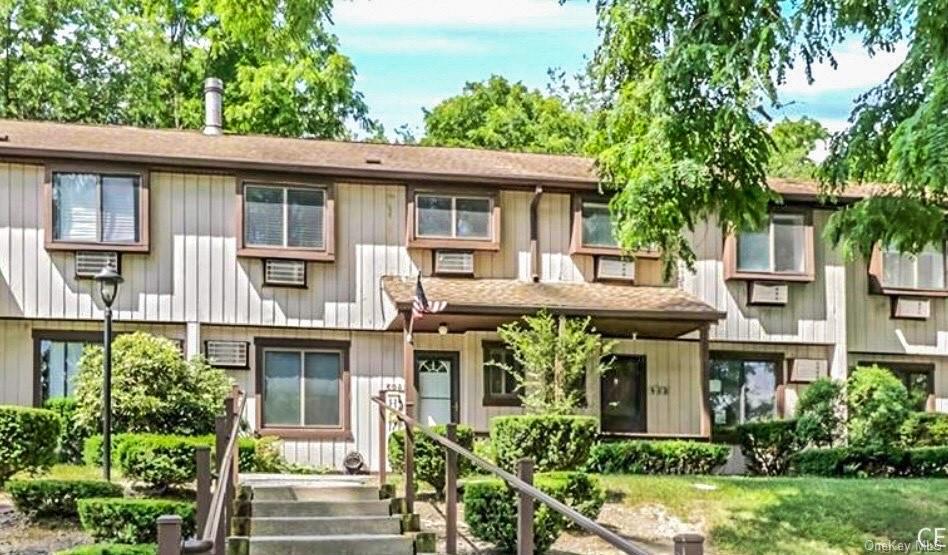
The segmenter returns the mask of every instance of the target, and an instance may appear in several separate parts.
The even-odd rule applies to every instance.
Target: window
[[[492,240],[492,199],[488,197],[471,197],[443,195],[418,194],[415,199],[416,223],[415,235],[420,238],[460,239],[465,240]]]
[[[79,369],[79,362],[86,346],[98,342],[79,340],[66,340],[38,339],[39,362],[39,377],[41,392],[41,402],[58,397],[71,397],[75,391],[75,379]]]
[[[518,406],[522,403],[519,398],[519,385],[518,376],[522,370],[515,358],[512,350],[508,347],[501,343],[484,343],[483,347],[484,391],[483,405],[488,406]]]
[[[884,288],[905,289],[934,290],[945,289],[945,259],[944,250],[934,245],[930,245],[917,254],[904,254],[893,248],[882,248],[882,283]]]
[[[618,247],[609,210],[608,203],[583,201],[581,210],[582,218],[582,246],[609,247]]]
[[[934,394],[934,368],[933,364],[865,361],[861,361],[858,367],[866,367],[874,365],[889,369],[894,375],[902,381],[908,391],[910,399],[917,410],[922,411],[926,410],[929,397]]]
[[[803,214],[784,214],[778,213],[771,216],[769,224],[763,230],[741,233],[738,238],[737,270],[744,272],[780,273],[803,274],[806,270],[806,222]]]
[[[326,193],[324,189],[248,184],[244,191],[244,245],[248,247],[287,248],[313,250],[324,250],[326,245],[325,222]]]
[[[779,356],[712,353],[710,364],[710,395],[715,427],[731,426],[751,421],[771,418],[775,416],[776,402],[776,389],[781,380],[783,363]]]
[[[143,235],[143,195],[140,176],[134,175],[70,172],[53,172],[51,179],[52,218],[51,243],[126,245],[140,245],[145,243]]]

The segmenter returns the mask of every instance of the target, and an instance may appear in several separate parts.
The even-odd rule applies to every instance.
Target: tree
[[[843,417],[842,410],[844,404],[842,384],[827,378],[822,378],[815,381],[806,388],[800,396],[795,410],[796,428],[796,434],[800,442],[806,446],[823,447],[830,447],[843,435],[842,430]]]
[[[829,139],[829,134],[823,126],[815,120],[807,117],[803,117],[797,120],[786,119],[774,125],[769,132],[774,142],[774,152],[769,161],[768,175],[776,177],[808,179],[812,179],[817,176],[818,166],[809,156],[816,146],[818,141]]]
[[[420,144],[438,146],[452,146],[563,154],[574,154],[582,151],[588,132],[588,118],[585,114],[568,109],[562,100],[553,96],[546,96],[537,90],[530,90],[520,82],[512,83],[500,76],[495,75],[483,82],[468,82],[461,94],[445,100],[424,114],[425,135]]]
[[[875,365],[867,367],[858,367],[851,373],[846,386],[846,399],[848,415],[848,438],[850,445],[868,448],[888,448],[899,440],[900,429],[911,412],[911,401],[907,390],[903,383],[887,369]]]
[[[915,252],[929,242],[945,237],[944,209],[948,195],[948,35],[945,0],[917,0],[850,2],[779,2],[775,0],[729,3],[713,0],[603,0],[597,4],[602,40],[593,60],[599,83],[609,101],[597,124],[593,143],[603,181],[617,192],[612,204],[622,245],[633,252],[657,244],[668,262],[679,257],[692,266],[695,257],[684,235],[698,221],[715,215],[728,231],[757,228],[777,195],[766,186],[767,169],[776,146],[760,122],[770,117],[767,111],[782,105],[778,91],[793,66],[801,66],[811,79],[814,63],[836,63],[832,49],[855,35],[869,53],[893,50],[899,41],[909,42],[907,58],[886,81],[858,99],[851,115],[852,127],[831,139],[830,154],[821,171],[825,193],[836,195],[853,182],[882,181],[889,183],[885,195],[858,202],[834,214],[829,235],[847,254],[866,253],[878,240]]]
[[[213,75],[225,82],[224,122],[229,131],[332,138],[348,137],[346,121],[353,120],[372,133],[377,124],[370,119],[362,95],[354,89],[355,70],[350,60],[338,52],[338,40],[324,28],[331,8],[331,0],[300,0],[253,2],[226,0],[11,0],[0,5],[0,116],[6,117],[158,127],[199,128],[203,120],[203,78]]]
[[[534,316],[525,316],[520,320],[498,327],[498,336],[512,349],[515,359],[522,369],[522,374],[517,374],[500,363],[493,363],[518,376],[522,393],[521,398],[528,413],[571,414],[584,402],[587,370],[592,369],[597,375],[608,371],[611,367],[611,353],[616,342],[604,339],[590,324],[591,318],[579,319],[559,315],[555,317],[543,309]]]

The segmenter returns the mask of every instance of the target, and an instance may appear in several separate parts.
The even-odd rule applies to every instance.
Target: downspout
[[[540,263],[540,252],[538,226],[538,212],[540,200],[543,192],[542,185],[537,185],[530,204],[530,232],[531,266],[532,280],[535,284],[540,281],[541,272]]]

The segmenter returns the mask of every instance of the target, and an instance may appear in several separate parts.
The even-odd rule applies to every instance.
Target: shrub
[[[490,421],[490,438],[495,452],[497,465],[508,470],[513,470],[518,460],[525,457],[532,458],[538,471],[575,470],[582,467],[598,435],[598,423],[595,418],[586,416],[528,415],[498,416]]]
[[[415,431],[415,441],[414,459],[416,477],[421,480],[433,486],[440,494],[444,494],[445,480],[445,451],[442,447],[420,432]],[[389,461],[393,469],[397,472],[404,471],[404,430],[397,430],[390,435],[388,446]],[[474,431],[468,426],[457,426],[457,443],[468,450],[473,449],[474,441]],[[459,476],[467,475],[473,466],[466,458],[458,456]],[[431,428],[438,434],[445,435],[447,429],[442,424]]]
[[[156,519],[160,516],[175,514],[181,516],[183,520],[182,532],[185,538],[194,533],[195,508],[192,503],[156,499],[100,498],[78,500],[78,511],[82,528],[98,541],[132,544],[153,543],[157,541]]]
[[[59,551],[54,555],[157,555],[157,546],[153,544],[140,544],[136,545],[118,544],[95,544],[91,545],[79,546],[63,551]]]
[[[62,425],[59,416],[49,410],[15,406],[0,406],[0,486],[11,476],[22,470],[33,472],[47,468],[56,462],[56,449]]]
[[[83,442],[89,436],[87,429],[80,425],[76,419],[76,403],[74,399],[64,397],[50,398],[44,404],[44,408],[51,410],[60,416],[62,425],[59,439],[58,456],[59,462],[69,464],[82,464]]]
[[[874,365],[870,367],[858,367],[854,370],[847,383],[848,433],[849,444],[853,446],[878,449],[886,448],[898,442],[900,429],[910,412],[910,399],[905,385],[887,369]]]
[[[117,432],[168,433],[190,435],[211,433],[214,429],[214,420],[229,389],[228,379],[222,370],[210,366],[198,356],[186,362],[178,348],[172,341],[140,332],[116,336],[113,343],[112,427]],[[76,415],[80,425],[91,430],[98,430],[101,411],[102,363],[102,346],[90,346],[85,349],[81,358],[76,390],[77,408]]]
[[[796,434],[799,441],[802,445],[815,446],[830,446],[841,436],[842,416],[840,409],[842,400],[842,387],[840,383],[826,378],[821,378],[808,386],[800,396],[796,409]]]
[[[677,440],[657,441],[633,440],[598,444],[593,447],[586,465],[586,471],[604,473],[654,474],[710,474],[716,468],[726,463],[731,449],[727,445]]]
[[[795,434],[796,424],[795,420],[773,420],[747,423],[737,427],[741,450],[747,461],[748,470],[753,474],[774,476],[785,474],[789,468],[790,457],[799,449],[799,443]]]
[[[474,536],[482,540],[490,542],[503,550],[515,551],[516,545],[517,495],[500,479],[484,479],[467,482],[464,492],[464,518]],[[597,518],[604,496],[602,487],[595,478],[582,473],[569,472],[536,475],[534,482],[538,489],[573,507],[586,516],[593,519]],[[557,539],[568,522],[565,518],[542,503],[534,503],[534,543],[536,552],[545,552]]]
[[[900,444],[905,448],[948,445],[948,414],[940,413],[912,412],[906,419],[900,428]]]
[[[496,453],[489,438],[475,438],[472,452],[479,457],[492,463],[496,464]]]
[[[807,475],[855,477],[877,476],[930,477],[948,477],[948,447],[926,447],[901,450],[852,447],[824,449],[806,449],[792,457],[792,466],[795,473]]]
[[[123,489],[120,485],[98,480],[69,480],[36,479],[32,480],[10,480],[6,488],[18,510],[31,518],[43,517],[74,518],[78,515],[76,503],[80,499],[93,498],[122,497]]]

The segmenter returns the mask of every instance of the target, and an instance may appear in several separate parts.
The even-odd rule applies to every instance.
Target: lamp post
[[[112,327],[112,305],[117,295],[119,286],[123,281],[122,276],[109,266],[105,266],[95,277],[99,285],[99,291],[104,305],[103,382],[102,414],[103,434],[103,472],[105,480],[110,481],[111,469],[111,353]]]

